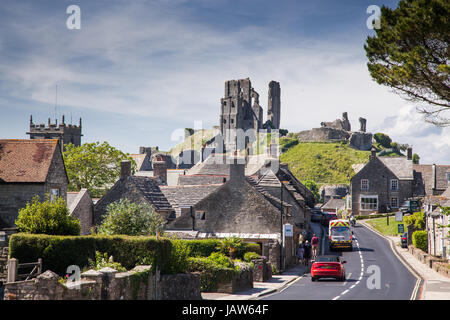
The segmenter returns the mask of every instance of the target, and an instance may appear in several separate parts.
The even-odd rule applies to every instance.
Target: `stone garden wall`
[[[82,273],[79,281],[63,283],[57,274],[49,270],[31,280],[14,282],[5,284],[4,300],[197,300],[201,300],[200,283],[200,275],[194,274],[161,275],[151,273],[151,266],[137,266],[132,271],[122,272],[109,268],[105,268],[98,271],[92,270]]]

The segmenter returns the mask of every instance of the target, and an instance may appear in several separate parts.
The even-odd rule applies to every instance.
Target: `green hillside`
[[[349,184],[351,178],[354,174],[352,164],[365,163],[369,161],[370,151],[361,151],[350,148],[346,142],[329,143],[327,142],[301,142],[288,148],[283,148],[284,144],[289,146],[289,137],[286,140],[280,139],[281,148],[287,150],[281,154],[281,161],[287,163],[290,169],[297,178],[302,181],[311,180],[319,184],[329,183],[332,184]]]

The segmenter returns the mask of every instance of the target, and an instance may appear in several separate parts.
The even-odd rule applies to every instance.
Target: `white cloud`
[[[183,119],[188,127],[197,119],[212,125],[217,124],[221,97],[225,80],[249,77],[255,89],[260,95],[260,102],[266,113],[268,84],[271,79],[281,82],[282,102],[282,127],[297,131],[319,126],[321,121],[333,121],[347,111],[354,130],[359,127],[358,117],[367,118],[367,131],[390,133],[395,141],[412,144],[423,160],[442,159],[450,156],[448,130],[437,131],[426,126],[411,107],[384,87],[378,85],[370,79],[361,43],[319,39],[303,41],[272,33],[261,27],[245,27],[224,33],[199,22],[187,21],[181,12],[164,10],[164,1],[150,4],[142,1],[125,6],[110,6],[93,14],[82,7],[82,29],[78,31],[67,30],[61,21],[39,17],[31,10],[13,11],[22,17],[11,28],[13,35],[30,48],[23,58],[0,63],[0,74],[12,97],[26,98],[52,105],[54,101],[55,84],[58,84],[58,102],[63,105],[123,114],[134,114],[149,118],[149,126],[152,120],[169,123]],[[436,157],[438,150],[444,154]]]

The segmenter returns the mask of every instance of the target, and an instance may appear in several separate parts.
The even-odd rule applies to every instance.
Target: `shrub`
[[[421,230],[413,232],[412,236],[412,240],[413,246],[425,252],[428,252],[428,236],[427,231]]]
[[[387,135],[382,133],[375,133],[374,135],[374,139],[382,146],[386,148],[390,148],[392,142],[391,138]]]
[[[120,234],[133,236],[146,235],[156,235],[157,231],[161,233],[164,229],[165,222],[161,216],[157,213],[155,211],[153,207],[147,204],[139,203],[134,203],[127,199],[120,199],[119,201],[109,204],[106,209],[107,213],[98,231],[99,234],[110,235]]]
[[[201,291],[206,292],[212,292],[217,291],[217,286],[219,282],[224,281],[230,281],[235,273],[234,269],[225,267],[217,263],[211,259],[203,257],[192,257],[188,259],[189,265],[188,271],[193,272],[201,272]]]
[[[425,227],[425,213],[422,211],[418,212],[416,212],[409,216],[407,216],[404,218],[406,226],[407,225],[413,225],[416,229],[423,230]]]
[[[260,255],[254,252],[248,252],[244,254],[244,261],[249,262],[250,262],[255,259],[260,259],[261,257]]]
[[[62,235],[80,235],[80,221],[70,216],[66,203],[63,198],[59,197],[52,202],[47,194],[45,202],[39,202],[39,196],[35,196],[31,201],[27,203],[25,208],[20,209],[18,217],[15,223],[21,233],[22,232],[37,234]]]
[[[242,241],[242,239],[235,237],[230,237],[232,238],[227,238],[221,239],[217,247],[217,250],[222,253],[229,256],[231,259],[238,258],[242,257],[242,256],[245,252],[245,245]]]
[[[217,239],[207,239],[203,240],[185,240],[186,245],[189,247],[190,251],[189,257],[207,257],[211,255],[211,253],[216,252],[216,248],[219,244],[220,241]]]
[[[187,243],[187,241],[179,240],[172,240],[172,247],[171,254],[169,262],[169,270],[166,272],[173,274],[180,273],[184,273],[188,270],[189,266],[188,260],[190,253],[190,248]]]
[[[208,259],[218,264],[227,268],[234,268],[234,265],[230,258],[223,254],[218,252],[214,252],[206,259]]]
[[[96,251],[106,253],[128,270],[145,261],[145,264],[151,264],[154,270],[157,266],[163,274],[172,272],[173,268],[170,264],[174,247],[169,239],[161,239],[157,240],[153,237],[109,236],[60,236],[38,235],[18,233],[11,236],[9,246],[9,251],[11,258],[17,258],[21,263],[34,262],[39,258],[43,258],[43,269],[52,271],[60,275],[65,275],[68,265],[76,265],[82,268],[89,265],[89,259],[94,260]]]
[[[95,261],[89,259],[89,267],[95,269],[95,270],[99,270],[103,268],[108,267],[112,268],[120,272],[126,271],[126,270],[120,263],[116,262],[113,261],[113,256],[109,256],[109,258],[107,253],[102,253],[96,250],[95,255]]]

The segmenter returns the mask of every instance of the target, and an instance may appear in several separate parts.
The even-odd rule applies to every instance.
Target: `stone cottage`
[[[150,177],[144,176],[131,176],[131,161],[121,161],[121,174],[120,178],[106,194],[102,198],[98,200],[94,206],[94,225],[100,225],[106,213],[107,207],[109,204],[125,198],[137,203],[146,203],[154,207],[155,211],[160,214],[163,218],[169,220],[173,217],[174,211],[164,195],[161,191],[160,186],[166,184],[165,180],[159,176]]]
[[[408,198],[413,197],[415,184],[413,170],[413,166],[411,157],[377,157],[375,149],[372,148],[370,159],[351,179],[350,186],[351,208],[349,208],[353,214],[365,215],[375,212],[385,212],[389,209],[394,210],[398,208]]]
[[[60,143],[58,139],[37,139],[31,140],[9,139],[7,140],[0,140],[0,224],[4,227],[13,227],[18,214],[19,209],[23,208],[34,196],[38,195],[43,200],[48,193],[51,197],[60,196],[67,201],[67,191],[68,179],[61,151]]]
[[[67,192],[67,204],[71,216],[78,219],[80,222],[80,228],[81,226],[80,234],[85,235],[90,234],[90,230],[93,225],[93,201],[87,189],[83,188],[78,192]]]

